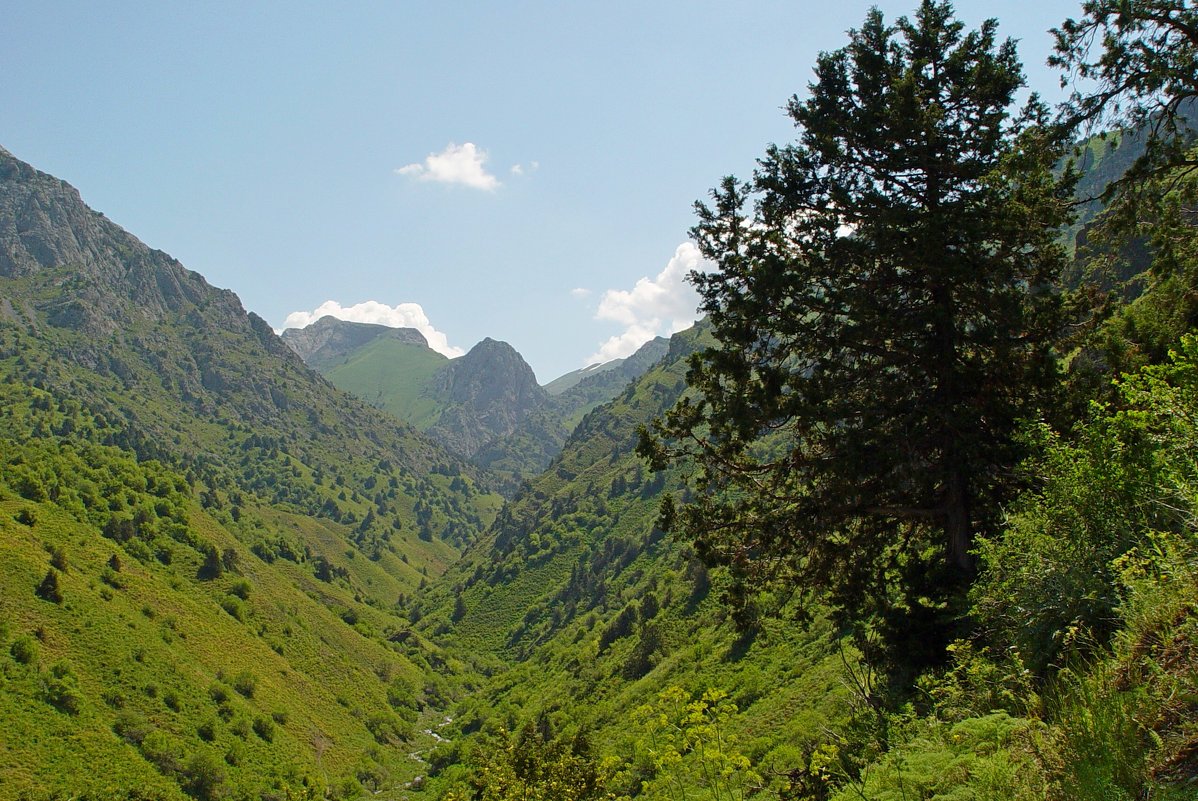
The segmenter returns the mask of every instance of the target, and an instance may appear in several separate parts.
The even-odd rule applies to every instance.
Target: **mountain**
[[[506,496],[514,493],[521,483],[544,470],[558,453],[572,429],[586,412],[617,395],[629,382],[649,369],[668,349],[667,339],[658,338],[647,343],[631,356],[568,374],[542,389],[529,366],[509,344],[486,338],[461,358],[450,360],[430,349],[417,331],[324,318],[305,328],[284,330],[281,338],[311,367],[322,373],[330,382],[428,434],[460,457],[490,472]]]
[[[5,591],[0,598],[0,719],[0,796],[61,797],[142,788],[145,798],[285,797],[290,794],[353,796],[363,787],[394,792],[422,769],[410,757],[417,718],[443,705],[445,660],[438,648],[410,630],[405,605],[420,586],[443,571],[495,516],[499,499],[485,490],[480,472],[429,439],[333,386],[313,372],[229,291],[219,289],[86,206],[75,189],[0,150],[0,575]]]
[[[510,344],[486,338],[461,358],[452,361],[436,374],[431,382],[430,393],[443,401],[443,409],[437,421],[428,429],[429,433],[455,451],[469,458],[490,441],[510,434],[529,413],[546,405],[549,396],[538,383],[532,370]]]
[[[345,359],[354,351],[377,340],[389,340],[429,350],[427,341],[421,333],[414,329],[362,323],[349,323],[330,316],[324,316],[305,328],[285,330],[280,338],[295,351],[303,361],[318,370],[322,366],[330,366]]]
[[[442,404],[429,391],[434,376],[449,363],[448,358],[428,347],[423,335],[412,329],[398,329],[385,326],[343,321],[325,316],[304,329],[285,329],[280,338],[313,368],[336,386],[388,412],[417,429],[426,430],[440,415]]]
[[[644,344],[628,357],[607,362],[565,375],[547,385],[546,389],[555,399],[555,405],[565,427],[571,431],[588,411],[614,398],[631,383],[646,373],[667,355],[670,349],[670,340],[662,337],[657,337]]]
[[[282,340],[334,384],[420,430],[458,456],[485,469],[501,490],[510,495],[521,482],[544,468],[560,448],[567,433],[547,411],[551,398],[537,383],[532,369],[509,344],[486,338],[462,357],[451,360],[432,350],[417,331],[336,320],[327,316],[306,328],[283,331]]]
[[[625,384],[641,375],[666,354],[669,347],[669,340],[663,337],[656,337],[643,345],[631,356],[590,365],[563,375],[545,385],[546,390],[550,395],[559,396],[587,379],[610,373],[621,375]]]

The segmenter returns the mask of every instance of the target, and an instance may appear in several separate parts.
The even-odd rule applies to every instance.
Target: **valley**
[[[799,138],[767,149],[748,182],[727,177],[696,209],[698,322],[665,338],[646,329],[637,348],[542,383],[512,344],[488,336],[452,359],[429,345],[437,331],[321,317],[278,333],[237,298],[89,207],[73,186],[0,149],[0,801],[214,801],[375,798],[396,801],[812,801],[1193,799],[1198,784],[1198,239],[1195,235],[1192,3],[1169,1],[1164,23],[1135,2],[1118,7],[1140,26],[1114,25],[1108,4],[1090,3],[1056,34],[1058,60],[1110,88],[1110,97],[1075,95],[1053,115],[1033,97],[1022,112],[1023,68],[989,23],[969,32],[948,3],[930,1],[892,24],[874,9],[842,49],[820,55],[809,96],[786,105]],[[1145,33],[1171,62],[1130,81]],[[394,172],[421,181],[441,169],[435,155]],[[600,303],[634,302],[662,287],[647,280]],[[499,179],[471,173],[477,191],[496,191]],[[1139,110],[1104,117],[1111,96]]]

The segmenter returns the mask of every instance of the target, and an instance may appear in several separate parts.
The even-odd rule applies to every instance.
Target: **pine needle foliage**
[[[770,147],[749,182],[727,178],[699,210],[694,236],[717,271],[692,275],[719,344],[692,358],[687,382],[693,388],[641,442],[640,451],[657,469],[677,460],[694,460],[693,499],[676,513],[670,501],[663,506],[663,523],[691,538],[707,562],[728,565],[746,588],[741,605],[751,605],[755,590],[771,586],[814,588],[850,618],[878,620],[892,649],[916,664],[941,657],[948,601],[974,576],[973,539],[996,526],[1000,507],[1014,492],[1010,469],[1020,456],[1014,436],[1019,418],[1035,414],[1056,378],[1050,342],[1059,321],[1059,299],[1051,289],[1065,261],[1055,233],[1066,220],[1071,178],[1056,179],[1051,170],[1060,153],[1034,98],[1020,111],[1014,101],[1025,82],[1012,40],[999,42],[995,20],[967,32],[949,3],[924,1],[914,16],[889,24],[873,9],[848,46],[820,57],[808,99],[792,98],[787,109],[799,132],[796,143]]]

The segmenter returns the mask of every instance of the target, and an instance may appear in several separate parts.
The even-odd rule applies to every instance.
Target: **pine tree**
[[[924,1],[915,16],[888,26],[875,8],[844,49],[820,55],[809,99],[792,98],[787,108],[799,132],[795,144],[770,147],[747,184],[728,177],[699,210],[694,237],[718,271],[692,275],[719,345],[692,357],[688,381],[697,392],[683,399],[639,448],[657,469],[679,458],[697,462],[692,501],[675,514],[672,501],[663,504],[663,525],[685,532],[708,563],[726,563],[739,583],[729,597],[750,608],[760,587],[814,589],[849,618],[873,614],[910,660],[932,659],[944,632],[945,605],[973,577],[973,537],[994,527],[1000,505],[1012,492],[1010,470],[1020,454],[1013,440],[1020,417],[1033,413],[1056,374],[1049,344],[1060,305],[1051,287],[1065,260],[1054,233],[1066,218],[1069,187],[1051,174],[1060,151],[1042,125],[1047,114],[1034,100],[1019,112],[1013,102],[1024,81],[1013,42],[997,43],[995,21],[966,33],[947,2]]]

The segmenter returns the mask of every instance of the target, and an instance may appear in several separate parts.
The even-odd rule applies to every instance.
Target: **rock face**
[[[537,382],[534,373],[518,352],[507,343],[486,338],[461,358],[451,361],[434,378],[429,392],[443,401],[445,407],[439,419],[427,432],[460,454],[471,457],[493,440],[511,435],[526,416],[549,405],[549,395]]]
[[[394,328],[383,325],[344,321],[330,316],[325,316],[305,328],[284,330],[281,339],[308,364],[314,368],[322,364],[331,364],[343,358],[353,351],[379,338],[389,338],[403,343],[428,347],[427,339],[417,329],[405,328]]]

